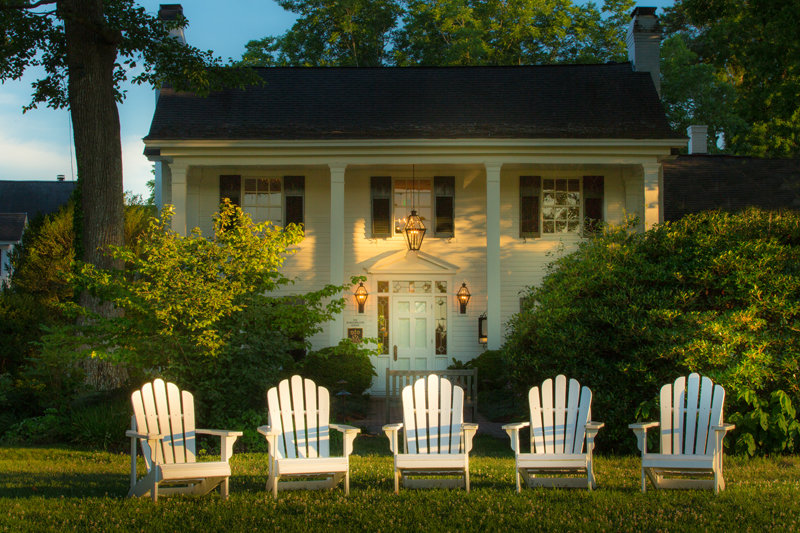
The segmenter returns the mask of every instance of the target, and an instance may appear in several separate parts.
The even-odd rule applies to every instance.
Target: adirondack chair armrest
[[[510,439],[510,444],[513,451],[517,454],[521,453],[520,446],[519,435],[519,431],[524,428],[530,426],[530,422],[529,421],[525,422],[519,422],[506,424],[501,427],[508,435]]]
[[[339,431],[343,434],[343,456],[347,457],[352,453],[354,440],[361,430],[362,429],[351,426],[342,424],[334,424],[332,423],[328,425],[331,429]]]
[[[395,456],[399,453],[398,440],[398,435],[399,431],[403,429],[403,423],[394,423],[385,425],[382,428],[386,435],[389,440],[390,449]]]
[[[233,454],[233,446],[237,438],[243,435],[243,432],[239,431],[220,430],[210,429],[195,429],[196,433],[215,436],[219,436],[221,440],[221,460],[227,462]]]
[[[278,436],[278,432],[268,425],[258,426],[257,431],[266,437],[274,436]]]
[[[165,434],[155,433],[150,433],[142,434],[137,431],[133,430],[126,430],[126,436],[135,439],[145,439],[149,441],[155,441],[164,439],[166,436]]]
[[[591,433],[593,437],[598,431],[604,427],[604,423],[595,421],[590,421],[586,423],[585,428],[587,435]]]
[[[467,455],[471,451],[473,442],[472,442],[475,434],[478,428],[478,424],[474,423],[462,423],[462,430],[464,441],[464,450]]]
[[[712,430],[716,432],[723,432],[723,434],[731,430],[735,429],[736,426],[733,424],[726,423],[719,426],[712,426]]]
[[[242,431],[207,429],[195,429],[196,433],[201,434],[224,437],[240,437],[244,435]]]
[[[637,438],[637,446],[644,456],[646,453],[647,440],[646,435],[648,429],[654,428],[659,426],[660,422],[639,422],[637,423],[629,424],[629,428],[633,430]]]

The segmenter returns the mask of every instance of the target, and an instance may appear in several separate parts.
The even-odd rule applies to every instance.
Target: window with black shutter
[[[541,237],[540,224],[540,203],[541,180],[540,176],[520,176],[519,183],[519,191],[520,199],[519,210],[520,238],[526,238]]]
[[[304,224],[304,176],[284,176],[284,193],[285,197],[284,224],[285,226],[292,223],[299,225]]]
[[[391,221],[392,217],[391,208],[391,187],[392,189],[391,177],[371,177],[371,193],[372,215],[372,238],[384,238],[391,237]]]
[[[434,176],[434,193],[435,197],[434,210],[434,237],[441,237],[448,238],[454,236],[454,195],[455,188],[453,176]]]
[[[600,224],[603,220],[604,198],[604,176],[583,176],[584,207],[585,233],[590,234],[597,232]]]
[[[241,206],[241,190],[242,180],[240,175],[221,175],[219,180],[220,188],[220,203],[224,198],[228,198],[233,205]]]

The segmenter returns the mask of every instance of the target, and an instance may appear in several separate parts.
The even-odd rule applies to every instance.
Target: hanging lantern
[[[360,282],[359,285],[354,294],[356,300],[358,304],[358,312],[364,314],[364,309],[365,303],[368,297],[368,293],[366,288],[364,287],[363,282]]]
[[[471,297],[471,295],[466,285],[466,283],[462,283],[462,287],[458,291],[456,295],[458,300],[460,304],[460,314],[466,314],[467,305]]]
[[[426,231],[426,229],[421,219],[417,214],[418,213],[413,208],[404,228],[409,250],[414,251],[418,251],[421,247]]]

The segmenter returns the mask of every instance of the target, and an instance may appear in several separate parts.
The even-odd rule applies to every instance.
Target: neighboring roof
[[[590,65],[563,65],[499,67],[256,68],[265,83],[245,90],[234,89],[217,92],[205,98],[162,88],[147,140],[211,139],[238,140],[485,138],[673,139],[686,141],[670,129],[649,72],[634,72],[628,62]]]
[[[25,213],[0,213],[0,242],[9,243],[15,243],[21,240],[27,218]]]
[[[752,206],[770,209],[791,208],[800,210],[800,159],[767,159],[722,155],[682,155],[671,161],[665,161],[663,165],[664,199],[664,220],[676,220],[687,214],[712,209],[721,209],[727,211],[736,211]]]
[[[29,220],[31,220],[40,214],[49,214],[55,212],[63,205],[67,203],[76,185],[76,182],[62,181],[0,181],[0,213],[27,213]]]

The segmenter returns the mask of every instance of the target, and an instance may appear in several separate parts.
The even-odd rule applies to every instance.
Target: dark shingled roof
[[[664,187],[664,220],[676,220],[687,214],[712,209],[736,211],[752,206],[767,209],[791,208],[800,210],[800,159],[764,159],[723,155],[684,155],[663,163]]]
[[[629,63],[599,65],[562,65],[507,67],[317,68],[256,68],[266,84],[242,90],[226,90],[204,97],[162,89],[147,140],[193,139],[261,139],[265,140],[409,138],[538,138],[685,139],[670,129],[649,73],[634,72]]]
[[[26,217],[25,213],[0,213],[0,242],[9,242],[14,243],[21,240],[25,225]]]
[[[67,203],[76,185],[76,182],[42,181],[0,181],[0,213],[27,213],[29,221],[41,214],[49,214],[55,212],[63,205]]]

